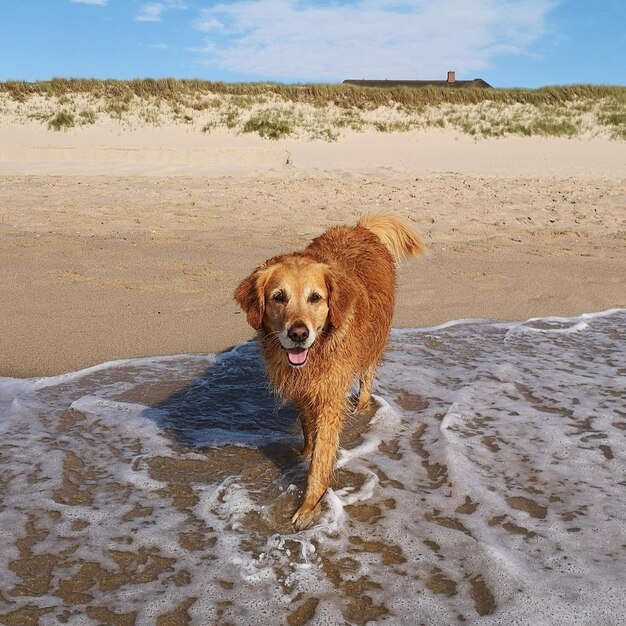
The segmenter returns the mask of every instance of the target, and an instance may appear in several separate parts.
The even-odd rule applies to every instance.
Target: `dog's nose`
[[[301,343],[307,340],[309,333],[308,329],[304,324],[295,323],[288,331],[288,337],[294,342]]]

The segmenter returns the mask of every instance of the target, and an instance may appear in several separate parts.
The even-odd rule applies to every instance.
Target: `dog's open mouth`
[[[297,367],[304,365],[307,359],[308,352],[308,348],[285,348],[287,355],[290,364]]]

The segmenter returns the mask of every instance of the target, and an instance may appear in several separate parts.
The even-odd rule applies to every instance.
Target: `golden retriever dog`
[[[302,251],[274,257],[264,262],[238,285],[234,297],[246,314],[248,323],[256,330],[271,383],[281,398],[294,404],[298,411],[304,437],[303,457],[311,459],[304,499],[291,521],[299,531],[314,522],[319,503],[329,486],[343,424],[350,407],[348,393],[355,382],[360,381],[355,410],[360,411],[369,407],[375,367],[381,362],[390,331],[396,290],[396,262],[405,257],[418,256],[425,250],[419,236],[407,220],[389,213],[363,216],[355,227],[333,227],[315,239]]]

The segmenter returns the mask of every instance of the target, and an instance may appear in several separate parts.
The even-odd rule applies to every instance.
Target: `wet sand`
[[[302,496],[306,467],[297,457],[303,443],[293,409],[275,404],[260,373],[261,359],[254,341],[217,357],[164,357],[127,361],[45,380],[0,380],[0,497],[0,622],[8,624],[273,624],[372,623],[479,624],[619,624],[626,581],[623,554],[625,495],[621,469],[626,458],[623,405],[626,310],[565,320],[546,318],[525,323],[459,323],[441,329],[393,331],[386,360],[378,370],[374,410],[347,418],[332,488],[322,502],[319,520],[307,531],[294,532],[289,520]]]

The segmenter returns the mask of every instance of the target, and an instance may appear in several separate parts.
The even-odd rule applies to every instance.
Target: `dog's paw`
[[[319,511],[319,507],[314,507],[312,508],[308,505],[303,504],[295,513],[291,521],[297,531],[303,530],[307,528],[317,519]]]

